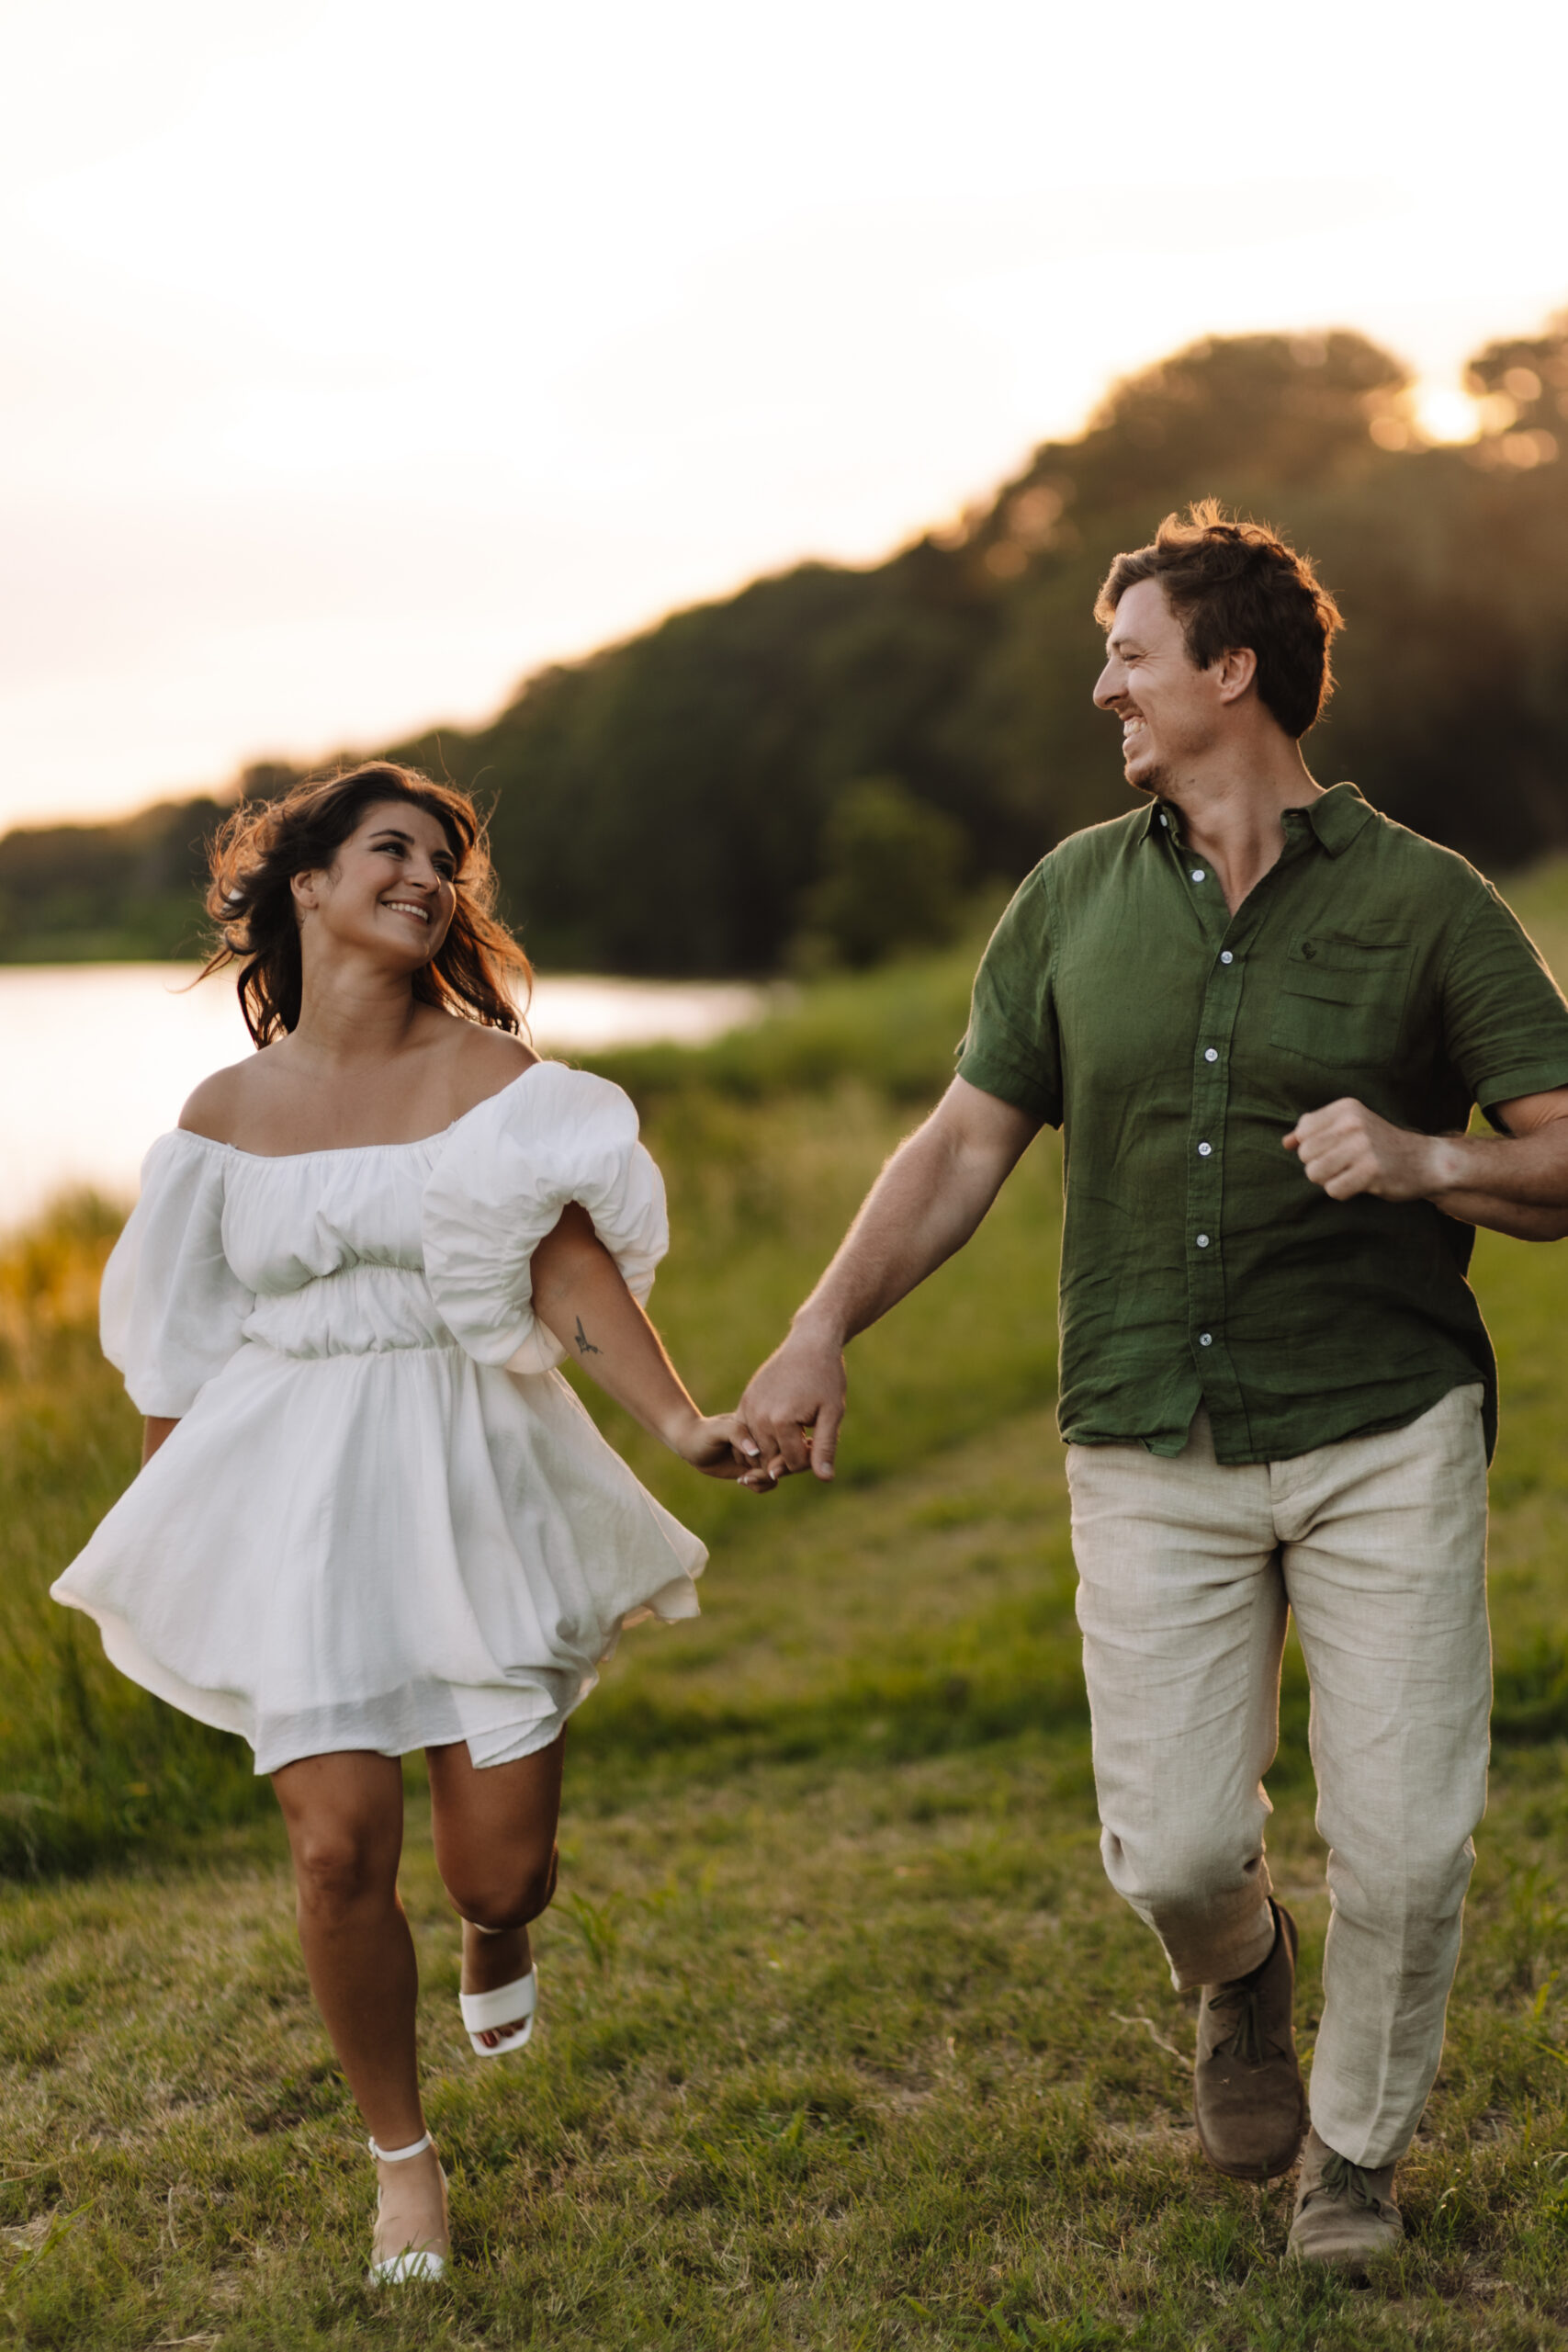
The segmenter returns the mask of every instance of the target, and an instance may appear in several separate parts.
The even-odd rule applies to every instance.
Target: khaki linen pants
[[[1313,2123],[1327,2144],[1354,2164],[1381,2167],[1407,2148],[1438,2065],[1477,1823],[1484,1807],[1491,1680],[1484,1583],[1486,1470],[1479,1385],[1456,1389],[1412,1425],[1262,1465],[1219,1466],[1202,1412],[1179,1458],[1156,1458],[1139,1443],[1068,1447],[1067,1464],[1104,1863],[1112,1884],[1162,1940],[1179,1988],[1232,1979],[1261,1962],[1272,1938],[1263,1829],[1271,1806],[1260,1782],[1277,1750],[1279,1678],[1288,1612],[1293,1609],[1312,1690],[1310,1741],[1331,1900],[1323,2015],[1310,2077]]]

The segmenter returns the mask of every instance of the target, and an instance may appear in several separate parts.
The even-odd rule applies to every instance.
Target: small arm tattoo
[[[601,1349],[588,1339],[580,1315],[577,1319],[575,1337],[576,1343],[581,1355],[601,1352]]]

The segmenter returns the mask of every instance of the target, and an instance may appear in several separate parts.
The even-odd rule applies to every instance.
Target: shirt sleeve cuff
[[[971,1085],[1004,1102],[1021,1112],[1054,1127],[1061,1125],[1062,1108],[1025,1074],[1007,1062],[977,1049],[962,1053],[955,1073]]]
[[[1495,1105],[1527,1096],[1568,1088],[1568,1062],[1557,1060],[1518,1066],[1487,1077],[1474,1085],[1474,1098],[1489,1118]]]

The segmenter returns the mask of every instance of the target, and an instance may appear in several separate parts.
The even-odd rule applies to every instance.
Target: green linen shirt
[[[1066,838],[1024,880],[981,961],[957,1069],[972,1084],[1065,1131],[1065,1215],[1060,1294],[1062,1434],[1075,1443],[1143,1441],[1157,1455],[1179,1453],[1200,1403],[1207,1407],[1221,1464],[1263,1463],[1416,1419],[1457,1385],[1483,1383],[1488,1453],[1496,1436],[1495,1361],[1467,1273],[1474,1230],[1426,1202],[1332,1201],[1280,1142],[1299,1114],[1351,1095],[1391,1122],[1426,1133],[1462,1131],[1472,1108],[1568,1085],[1568,1006],[1527,933],[1495,890],[1462,859],[1382,817],[1348,783],[1284,815],[1285,850],[1234,914],[1166,802]]]

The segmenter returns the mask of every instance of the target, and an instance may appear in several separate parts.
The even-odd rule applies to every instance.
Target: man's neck
[[[1213,870],[1233,914],[1282,854],[1285,842],[1283,817],[1288,808],[1303,807],[1322,795],[1295,744],[1281,737],[1278,745],[1252,746],[1245,758],[1227,755],[1161,784],[1162,796],[1180,813],[1185,844]]]

